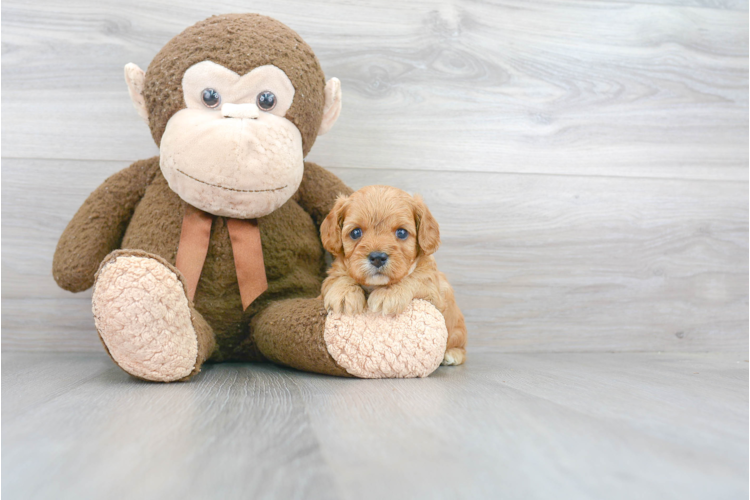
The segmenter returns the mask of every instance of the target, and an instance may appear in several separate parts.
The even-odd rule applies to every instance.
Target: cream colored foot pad
[[[429,302],[422,300],[414,300],[404,312],[395,316],[385,316],[379,313],[366,313],[358,315],[329,314],[326,323],[324,338],[329,352],[338,365],[342,367],[350,374],[362,378],[405,378],[424,377],[432,373],[442,363],[447,343],[447,331],[442,314]]]
[[[104,265],[97,278],[93,296],[93,310],[96,326],[102,339],[115,362],[128,373],[147,380],[167,382],[181,379],[190,374],[195,366],[198,350],[197,336],[191,322],[190,308],[182,284],[175,273],[154,259],[136,256],[117,256],[114,260]]]

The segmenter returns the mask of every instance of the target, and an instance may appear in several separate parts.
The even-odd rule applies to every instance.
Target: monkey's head
[[[234,14],[212,17],[196,24],[169,41],[155,57],[145,72],[132,63],[124,68],[131,98],[140,116],[148,123],[153,137],[160,149],[160,167],[170,187],[189,204],[215,215],[239,218],[255,218],[269,214],[286,202],[296,191],[301,181],[304,167],[303,160],[318,136],[327,132],[337,119],[341,108],[340,82],[334,78],[326,82],[318,60],[312,50],[293,30],[271,18],[255,14]]]

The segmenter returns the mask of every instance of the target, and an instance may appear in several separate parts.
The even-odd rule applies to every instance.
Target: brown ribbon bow
[[[243,309],[247,309],[252,302],[268,288],[258,224],[256,219],[239,219],[227,218],[226,222],[231,242]],[[175,265],[185,278],[187,284],[189,299],[193,300],[208,250],[212,226],[215,216],[187,204],[185,211]]]

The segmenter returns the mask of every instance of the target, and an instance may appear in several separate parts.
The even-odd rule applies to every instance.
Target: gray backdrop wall
[[[215,13],[256,11],[275,17],[299,32],[315,50],[327,75],[341,79],[344,98],[342,117],[330,133],[319,139],[308,159],[328,167],[353,187],[385,183],[423,194],[441,224],[444,243],[436,258],[454,285],[469,326],[470,348],[509,351],[552,351],[747,350],[748,341],[748,2],[711,0],[589,1],[460,1],[311,2],[307,0],[263,2],[199,1],[5,0],[2,5],[2,331],[3,350],[100,350],[90,311],[90,292],[76,295],[58,289],[51,276],[51,258],[60,232],[85,198],[103,179],[135,160],[157,155],[157,148],[129,101],[122,66],[132,61],[144,68],[164,43],[186,27]]]

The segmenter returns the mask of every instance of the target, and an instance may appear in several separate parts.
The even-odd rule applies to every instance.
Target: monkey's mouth
[[[285,189],[287,185],[275,188],[263,189],[240,189],[223,186],[216,184],[211,183],[204,181],[184,172],[176,167],[175,169],[176,171],[189,178],[198,182],[212,187],[216,187],[222,189],[235,192],[252,193],[272,192],[279,191]]]

